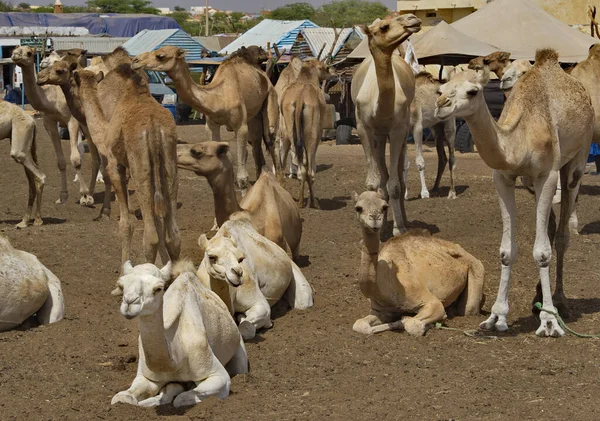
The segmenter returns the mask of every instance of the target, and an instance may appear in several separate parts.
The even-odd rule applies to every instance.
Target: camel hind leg
[[[244,342],[242,338],[240,338],[240,344],[235,354],[231,360],[224,366],[230,376],[234,376],[238,374],[244,374],[249,372],[249,363],[247,353]]]
[[[257,181],[260,176],[263,167],[266,163],[263,152],[262,147],[263,127],[258,115],[248,122],[248,138],[251,144],[253,157],[255,165],[256,173],[256,177]]]
[[[59,199],[54,203],[61,204],[67,203],[68,195],[66,171],[66,163],[63,151],[56,121],[47,116],[44,116],[43,121],[44,126],[48,133],[52,143],[57,159],[57,164],[60,174],[61,182],[61,190]]]
[[[293,262],[291,262],[293,275],[290,283],[284,295],[284,298],[291,308],[304,310],[313,306],[314,305],[312,288],[297,265]]]
[[[483,303],[483,290],[485,269],[482,263],[474,257],[469,266],[467,278],[467,283],[461,295],[457,304],[457,314],[460,316],[467,316],[479,314]]]
[[[78,141],[82,135],[78,121],[72,116],[68,123],[68,129],[70,138],[71,152],[70,157],[71,163],[75,170],[80,187],[79,189],[80,195],[79,204],[83,206],[90,206],[94,204],[94,200],[85,182],[82,172],[82,167],[83,159],[78,147]]]
[[[173,403],[175,408],[193,405],[202,401],[202,399],[212,396],[216,396],[222,399],[226,398],[230,393],[231,380],[229,374],[213,353],[212,357],[212,367],[207,367],[210,371],[208,375],[205,379],[196,382],[197,387],[192,390],[181,393],[175,399]]]
[[[41,308],[37,311],[37,318],[40,324],[47,324],[54,323],[63,319],[64,315],[64,298],[62,293],[61,284],[58,278],[48,269],[42,265],[44,271],[48,280],[49,295]]]

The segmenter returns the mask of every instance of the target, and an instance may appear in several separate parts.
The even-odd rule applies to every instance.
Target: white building
[[[158,7],[155,9],[159,10],[160,14],[165,15],[171,14],[172,12],[170,8]]]
[[[205,11],[206,7],[204,6],[194,6],[190,7],[190,13],[193,15],[205,15]],[[219,12],[219,10],[209,6],[208,8],[208,12],[209,16],[211,16],[218,12]]]

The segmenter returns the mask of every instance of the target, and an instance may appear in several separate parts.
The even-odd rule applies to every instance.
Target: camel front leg
[[[422,122],[420,118],[414,125],[412,133],[416,148],[416,155],[415,162],[417,169],[419,173],[421,185],[421,198],[426,199],[430,197],[429,192],[427,189],[425,175],[425,162],[423,156],[422,150],[423,146],[423,131]]]
[[[111,196],[112,184],[110,176],[108,170],[108,161],[106,157],[100,156],[101,164],[101,168],[103,175],[104,185],[104,189],[103,204],[98,217],[93,220],[100,220],[104,218],[109,218],[111,211]]]
[[[185,387],[179,383],[169,383],[160,390],[157,396],[151,397],[138,402],[138,406],[143,407],[154,407],[166,404],[172,403],[175,397],[184,391]]]
[[[142,375],[138,373],[136,376],[129,389],[120,392],[113,396],[110,404],[113,405],[120,403],[138,406],[140,401],[153,397],[160,391],[163,384],[153,382]]]
[[[133,233],[133,227],[130,220],[130,215],[128,207],[128,197],[126,173],[126,168],[117,168],[117,164],[114,160],[114,158],[109,158],[107,166],[107,173],[114,188],[119,206],[120,213],[119,226],[119,231],[121,239],[122,253],[122,257],[121,268],[123,264],[130,259],[131,240]]]
[[[193,405],[200,402],[204,399],[210,396],[216,396],[222,399],[226,398],[229,394],[230,390],[231,380],[227,371],[214,355],[212,355],[212,372],[204,379],[196,382],[197,387],[192,390],[179,394],[175,399],[173,403],[175,408]]]
[[[256,335],[256,330],[263,328],[272,328],[273,324],[270,318],[271,313],[271,309],[266,299],[265,299],[246,310],[243,315],[239,315],[237,318],[238,324],[238,328],[243,339],[246,340],[253,339]]]
[[[387,188],[393,213],[394,223],[393,234],[398,235],[407,231],[407,223],[406,214],[404,206],[404,193],[405,189],[404,180],[402,176],[404,170],[404,166],[406,150],[406,138],[407,132],[406,128],[402,127],[393,131],[390,137],[390,176]]]
[[[515,223],[516,215],[515,186],[516,177],[509,175],[504,175],[497,171],[493,171],[493,178],[499,199],[501,213],[503,224],[503,234],[500,249],[501,271],[501,277],[497,297],[492,309],[491,314],[488,319],[483,322],[478,326],[482,329],[491,330],[505,331],[508,329],[507,320],[507,316],[509,311],[508,298],[508,293],[512,268],[517,255],[517,246],[515,238]]]
[[[246,145],[248,141],[248,126],[245,121],[235,133],[237,148],[237,170],[236,179],[237,187],[241,190],[242,197],[246,195],[249,183],[248,180],[248,175],[246,167],[247,158],[248,154]]]
[[[263,152],[262,147],[262,141],[263,131],[262,122],[256,117],[248,123],[249,130],[248,133],[248,137],[252,147],[252,152],[256,170],[256,177],[257,181],[260,176],[263,167],[266,163]]]
[[[25,213],[21,222],[15,226],[19,229],[27,227],[31,217],[36,196],[36,191],[35,180],[33,174],[26,168],[24,168],[25,173],[28,180],[28,200],[26,209]]]
[[[220,128],[221,126],[215,123],[207,117],[206,118],[206,125],[211,134],[211,140],[214,141],[219,142],[221,141]]]
[[[67,180],[66,173],[66,163],[57,126],[57,122],[48,116],[43,116],[43,122],[44,126],[48,133],[52,143],[57,159],[57,163],[61,179],[61,190],[59,199],[54,203],[61,204],[66,203],[68,199]]]
[[[444,127],[445,139],[448,145],[449,159],[448,164],[449,168],[450,180],[450,188],[447,199],[456,199],[455,183],[454,179],[455,157],[455,149],[456,127],[456,120],[452,118],[444,122]],[[441,180],[441,173],[439,177]],[[443,146],[443,140],[442,142],[442,148]],[[442,172],[443,174],[443,167]],[[444,166],[445,169],[445,163]]]
[[[94,199],[90,194],[82,173],[82,168],[83,156],[80,152],[78,146],[78,141],[81,137],[80,126],[77,120],[72,116],[68,123],[68,128],[70,139],[71,152],[70,157],[71,163],[75,170],[77,179],[80,185],[79,191],[80,193],[80,197],[79,204],[83,206],[90,206],[94,204]]]
[[[381,184],[379,171],[376,160],[373,155],[376,141],[374,131],[366,127],[359,119],[357,122],[357,129],[365,155],[367,165],[366,188],[371,191],[377,191]],[[385,142],[384,145],[384,151],[383,155],[385,156]]]
[[[534,245],[533,254],[534,259],[539,268],[542,294],[542,310],[540,313],[540,318],[541,322],[540,326],[536,331],[536,335],[541,336],[557,337],[565,335],[555,316],[543,310],[557,311],[552,302],[552,297],[550,281],[550,266],[552,255],[551,243],[547,232],[553,196],[555,192],[558,175],[558,171],[552,171],[545,177],[540,177],[534,180],[534,184],[536,195],[536,237]],[[561,208],[561,222],[566,228],[566,222],[570,212],[563,216]],[[566,249],[563,232],[563,256]],[[562,271],[562,262],[560,270]]]
[[[99,173],[100,175],[101,158],[97,147],[94,143],[89,132],[88,128],[85,126],[81,126],[81,129],[84,133],[87,139],[88,146],[90,151],[91,159],[91,174],[89,186],[89,194],[93,196],[98,180],[104,180],[101,176],[98,178]]]

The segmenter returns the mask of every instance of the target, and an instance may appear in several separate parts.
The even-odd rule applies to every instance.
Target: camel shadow
[[[296,265],[300,268],[304,268],[309,266],[310,264],[310,259],[308,255],[303,255],[305,256],[298,256],[297,260],[295,261]]]
[[[431,190],[430,193],[431,197],[441,197],[446,198],[448,195],[450,191],[450,186],[441,186],[443,187],[440,187],[436,190]],[[470,186],[462,185],[458,185],[460,186],[455,186],[455,191],[457,195],[458,196],[462,195],[469,187]]]
[[[586,185],[581,185],[579,190],[579,194],[587,195],[592,196],[596,196],[600,195],[600,186]]]
[[[65,223],[67,220],[65,219],[49,217],[44,217],[42,218],[43,222],[43,225],[57,225]],[[21,222],[21,218],[17,220],[0,220],[0,224],[15,225]]]
[[[326,171],[332,168],[333,166],[333,164],[320,164],[322,165],[317,165],[317,173]]]
[[[100,203],[101,204],[103,203],[105,192],[103,191],[99,192],[95,192],[93,195],[95,205],[96,204]],[[116,201],[115,191],[111,191],[111,202]]]
[[[318,203],[321,209],[322,210],[329,211],[338,210],[343,208],[347,206],[347,201],[350,200],[350,196],[339,196],[329,199],[319,199]]]
[[[600,221],[596,221],[596,222],[589,223],[584,226],[581,230],[580,233],[581,235],[600,234]]]
[[[440,228],[436,225],[428,224],[422,221],[413,220],[408,222],[408,229],[425,229],[429,231],[432,235],[440,232]],[[393,232],[393,219],[388,216],[388,221],[384,224],[381,235],[381,241],[384,242],[394,237]]]

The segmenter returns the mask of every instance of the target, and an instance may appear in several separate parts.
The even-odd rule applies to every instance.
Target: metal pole
[[[205,10],[206,24],[205,34],[208,38],[209,34],[209,0],[206,0],[206,6]]]

